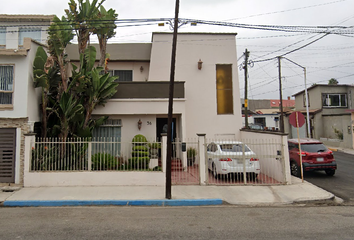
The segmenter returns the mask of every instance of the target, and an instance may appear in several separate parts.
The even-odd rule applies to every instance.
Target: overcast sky
[[[251,24],[274,25],[329,26],[354,26],[354,0],[218,0],[180,0],[180,18],[186,18]],[[348,36],[336,35],[329,35],[318,41],[302,49],[286,55],[286,57],[306,68],[308,87],[314,83],[327,84],[330,78],[336,78],[340,84],[354,84],[354,33]],[[246,47],[250,52],[250,59],[255,61],[275,57],[304,45],[321,36],[317,34],[305,33],[289,33],[270,31],[199,25],[194,27],[188,25],[180,28],[179,31],[190,32],[196,31],[201,32],[237,32],[237,54],[240,59],[239,64],[242,63],[242,55]],[[104,4],[106,9],[113,8],[119,14],[118,19],[145,18],[174,18],[174,12],[175,0],[107,0]],[[264,61],[266,62],[255,63],[249,72],[249,98],[260,99],[274,99],[279,98],[278,67],[277,60]],[[64,11],[68,6],[68,0],[1,0],[0,14],[54,14],[58,16],[64,15]],[[284,98],[304,89],[304,80],[303,69],[283,59],[282,63],[283,87],[283,94]],[[152,31],[170,31],[169,26],[161,27],[153,26],[119,28],[115,38],[110,42],[150,42]],[[239,71],[240,92],[242,98],[244,94],[244,73]]]

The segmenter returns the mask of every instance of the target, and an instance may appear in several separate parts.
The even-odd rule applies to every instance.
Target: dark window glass
[[[301,150],[306,152],[310,152],[314,153],[319,152],[326,152],[328,150],[326,146],[322,144],[318,143],[320,144],[301,144]]]
[[[132,70],[114,70],[113,72],[114,76],[118,76],[118,79],[115,81],[133,81],[133,74]]]

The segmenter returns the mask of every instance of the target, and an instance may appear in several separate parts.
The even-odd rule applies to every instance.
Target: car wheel
[[[328,176],[333,176],[335,174],[335,170],[331,169],[328,169],[326,170],[325,171]]]
[[[292,161],[290,164],[291,170],[291,174],[294,176],[299,177],[301,176],[301,172],[300,168],[295,161]]]
[[[218,179],[218,175],[215,164],[213,164],[212,167],[212,173],[215,179]]]

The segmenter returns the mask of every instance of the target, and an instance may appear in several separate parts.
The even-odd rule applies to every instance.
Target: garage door
[[[13,183],[15,179],[15,165],[16,133],[16,129],[6,129],[2,128],[1,130],[0,128],[0,183]]]

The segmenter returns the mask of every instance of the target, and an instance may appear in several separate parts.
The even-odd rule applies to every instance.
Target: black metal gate
[[[0,128],[0,183],[14,183],[15,179],[15,163],[16,143],[16,129],[12,129]]]

